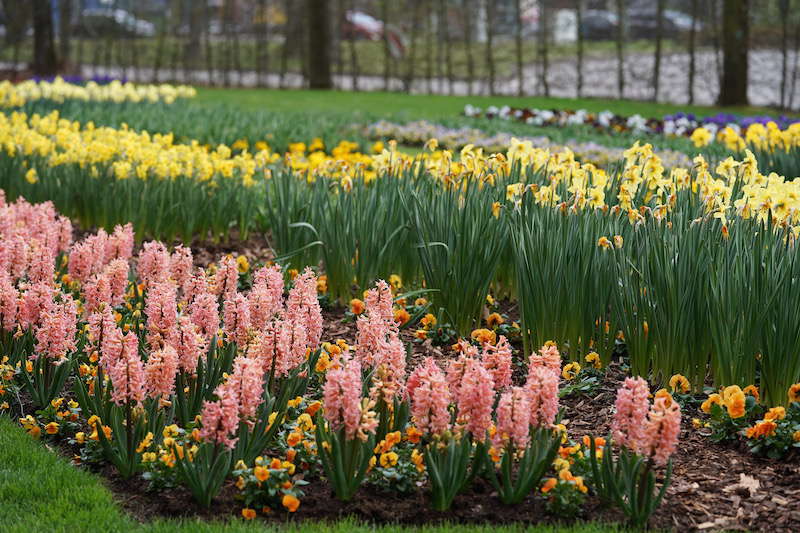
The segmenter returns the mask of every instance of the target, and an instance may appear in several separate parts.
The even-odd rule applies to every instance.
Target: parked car
[[[628,15],[628,33],[631,38],[638,39],[654,38],[657,26],[657,13],[653,8],[649,9],[630,11]],[[676,10],[666,9],[663,13],[662,35],[665,37],[676,37],[690,31],[692,26],[692,17],[685,13]],[[699,32],[702,28],[702,24],[699,20],[695,22],[695,30]]]
[[[78,25],[76,29],[81,34],[93,37],[112,35],[124,37],[151,37],[156,34],[155,25],[150,22],[136,18],[129,12],[123,9],[103,8],[91,8],[83,11]]]
[[[579,30],[583,38],[587,40],[608,40],[616,38],[619,17],[613,12],[604,10],[587,10],[583,13],[581,26]]]
[[[342,39],[365,39],[374,41],[383,40],[384,34],[384,23],[368,14],[360,11],[347,11],[342,26]],[[403,57],[405,53],[405,40],[400,32],[391,26],[385,29],[388,37],[390,52],[393,58],[398,59]]]

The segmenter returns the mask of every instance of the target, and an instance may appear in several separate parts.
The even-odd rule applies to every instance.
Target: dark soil
[[[672,483],[662,504],[651,519],[650,527],[678,531],[717,531],[743,530],[800,531],[800,455],[796,452],[781,460],[762,459],[754,456],[741,446],[713,443],[691,424],[691,418],[703,416],[697,409],[685,409],[678,452],[673,458],[674,469]],[[280,509],[267,516],[259,513],[259,520],[284,522],[288,517],[293,520],[332,520],[350,515],[375,524],[388,523],[415,525],[441,522],[503,524],[518,523],[524,524],[575,521],[624,522],[624,517],[614,509],[601,506],[597,498],[590,495],[578,516],[560,517],[547,515],[541,495],[531,495],[519,506],[502,505],[489,485],[478,479],[466,493],[457,497],[450,512],[435,512],[430,507],[424,487],[410,495],[389,494],[374,487],[364,486],[351,502],[338,502],[325,481],[315,480],[304,488],[305,495],[297,512],[291,515]],[[231,480],[208,510],[195,504],[189,491],[181,487],[158,493],[147,492],[147,482],[140,478],[122,480],[108,464],[99,473],[122,507],[139,521],[147,521],[160,517],[198,517],[206,520],[240,515],[242,505]],[[576,394],[561,401],[566,410],[566,422],[571,438],[578,440],[585,434],[604,435],[608,433],[616,390],[625,376],[618,364],[613,363],[600,383],[590,395]],[[251,237],[247,242],[228,245],[193,245],[196,262],[205,265],[227,253],[244,253],[260,262],[269,258],[268,245],[262,237]],[[342,338],[351,343],[355,341],[355,323],[345,320],[345,310],[341,308],[325,309],[324,340]],[[444,360],[454,354],[448,346],[438,347],[426,342],[414,344],[411,366],[427,354]],[[502,302],[501,310],[514,318],[514,306]],[[410,342],[414,339],[412,329],[402,330],[403,341]],[[59,450],[70,459],[75,451],[63,444]]]
[[[779,461],[758,458],[737,446],[715,444],[691,426],[692,412],[685,412],[679,450],[674,457],[673,480],[663,503],[651,519],[650,527],[678,531],[764,530],[781,531],[800,531],[800,457],[796,454]],[[625,518],[616,510],[602,506],[597,498],[590,495],[578,516],[560,517],[547,514],[542,496],[532,494],[520,505],[508,506],[501,504],[491,486],[479,479],[469,491],[457,497],[450,512],[438,512],[431,509],[424,488],[411,495],[388,493],[374,487],[364,486],[351,502],[338,502],[325,481],[314,480],[304,488],[306,494],[297,512],[291,515],[279,509],[270,515],[259,514],[259,520],[282,522],[289,518],[293,520],[330,520],[350,516],[375,524],[388,523],[415,525],[444,522],[483,524],[550,523],[580,520],[623,523]],[[240,516],[242,505],[237,499],[237,490],[230,480],[209,510],[194,504],[190,492],[181,487],[160,493],[147,492],[147,482],[138,478],[123,481],[109,465],[100,472],[119,503],[138,520],[147,521],[160,517],[195,517],[210,519],[226,516]],[[577,395],[562,400],[569,418],[565,420],[571,437],[578,440],[585,434],[604,435],[608,432],[616,388],[625,376],[618,365],[612,364],[604,379],[591,395]],[[347,339],[354,326],[335,319],[331,313],[326,324],[326,332],[340,332]]]

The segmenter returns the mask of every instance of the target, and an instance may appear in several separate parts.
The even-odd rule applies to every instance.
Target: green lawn
[[[610,110],[621,115],[630,115],[638,113],[646,117],[658,117],[679,111],[693,112],[699,115],[714,114],[724,109],[713,107],[678,105],[627,100],[605,99],[584,99],[498,96],[492,97],[482,96],[410,95],[404,93],[255,89],[244,89],[198,88],[197,103],[223,102],[246,109],[261,109],[275,111],[342,112],[414,119],[434,120],[454,117],[462,113],[465,105],[470,104],[485,108],[490,105],[500,106],[505,105],[541,108],[576,109],[582,108],[592,111]],[[762,108],[748,107],[744,108],[725,108],[724,111],[745,114],[777,114],[774,110]]]
[[[144,524],[137,523],[114,503],[112,495],[94,474],[74,467],[23,432],[16,424],[4,416],[0,416],[0,532],[74,532],[90,530],[101,532],[148,533],[175,532],[218,532],[283,531],[290,533],[366,533],[370,532],[387,533],[415,531],[437,533],[510,533],[520,531],[543,533],[562,531],[568,533],[598,533],[618,530],[612,527],[589,524],[564,528],[540,527],[445,526],[414,528],[391,526],[375,528],[349,520],[332,523],[299,523],[282,526],[266,526],[260,522],[248,523],[234,517],[228,522],[205,522],[197,520],[165,520]]]

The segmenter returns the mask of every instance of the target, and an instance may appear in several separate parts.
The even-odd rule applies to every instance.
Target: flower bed
[[[497,107],[491,106],[484,111],[468,104],[463,111],[466,117],[481,117],[520,121],[532,125],[561,127],[571,125],[584,125],[607,133],[631,132],[637,134],[646,134],[690,137],[698,148],[717,140],[732,149],[741,150],[743,146],[763,137],[765,129],[769,127],[786,133],[789,139],[783,139],[780,143],[795,147],[797,143],[798,124],[800,119],[782,115],[778,117],[762,116],[739,116],[728,113],[721,113],[701,118],[691,113],[677,113],[659,118],[647,118],[637,114],[625,117],[609,111],[595,113],[584,110],[552,110],[528,108]]]

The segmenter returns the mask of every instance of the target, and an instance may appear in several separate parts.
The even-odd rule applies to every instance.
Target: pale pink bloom
[[[323,395],[324,417],[328,422],[332,431],[344,430],[346,441],[355,439],[360,428],[362,415],[361,410],[361,395],[362,391],[361,366],[358,360],[346,353],[341,355],[337,363],[328,370],[323,388]]]
[[[85,302],[85,312],[92,313],[100,309],[102,305],[111,306],[111,287],[109,278],[102,273],[92,276],[83,286],[83,294]]]
[[[459,348],[459,357],[449,359],[446,369],[447,380],[450,391],[456,397],[460,388],[467,362],[473,359],[479,359],[479,351],[474,345],[463,339],[459,339],[457,344]]]
[[[19,279],[24,277],[27,268],[30,251],[30,247],[26,241],[26,238],[18,234],[6,241],[4,246],[8,251],[8,259],[7,270],[13,279]]]
[[[262,370],[260,361],[249,357],[239,356],[234,359],[232,372],[228,380],[223,386],[227,389],[234,389],[237,395],[240,407],[239,413],[241,417],[251,423],[253,418],[257,416],[257,410],[263,399],[264,375]]]
[[[671,455],[675,452],[680,432],[681,412],[680,407],[676,401],[670,397],[656,397],[649,412],[645,432],[645,442],[641,449],[645,454],[653,458],[654,462],[659,465],[665,465]]]
[[[544,346],[540,349],[538,354],[535,352],[531,353],[529,360],[529,369],[536,367],[543,367],[548,369],[552,372],[559,376],[561,372],[561,357],[556,345],[550,345]]]
[[[120,337],[120,349],[119,356],[112,362],[107,371],[113,387],[111,398],[118,405],[123,405],[127,403],[140,404],[145,398],[145,388],[144,365],[138,353],[138,339],[132,331]]]
[[[365,308],[366,312],[379,318],[385,322],[396,325],[394,321],[393,306],[393,298],[390,287],[385,280],[377,280],[375,288],[368,290],[365,299]]]
[[[483,347],[482,358],[483,366],[492,374],[495,389],[499,390],[511,385],[512,371],[512,349],[506,338],[501,335],[495,345],[485,343]]]
[[[388,285],[384,280],[378,280],[375,288],[368,290],[365,299],[365,312],[357,318],[357,336],[355,353],[363,365],[372,368],[377,366],[382,362],[379,357],[381,352],[380,347],[398,334],[398,326],[394,320],[392,307],[393,303],[392,295]]]
[[[178,318],[177,329],[176,334],[173,340],[173,345],[178,354],[179,368],[187,374],[192,375],[196,372],[199,358],[204,354],[207,349],[206,342],[198,331],[198,327],[191,321],[190,317],[183,315]]]
[[[229,342],[236,342],[239,347],[243,349],[247,346],[250,326],[250,313],[248,301],[242,294],[236,292],[226,298],[223,304],[223,327],[226,337]]]
[[[42,314],[40,324],[36,329],[35,335],[37,341],[34,355],[43,354],[51,359],[60,360],[65,358],[68,352],[76,350],[76,335],[77,305],[70,295],[62,294],[60,302],[54,304]]]
[[[278,312],[282,306],[283,302],[284,284],[283,272],[280,266],[276,264],[269,267],[265,266],[257,270],[253,276],[253,281],[254,285],[263,284],[267,286],[272,295],[271,299],[276,312]]]
[[[105,268],[103,275],[107,277],[110,291],[110,302],[112,306],[118,306],[123,304],[128,284],[129,265],[126,259],[119,258],[111,260]]]
[[[82,282],[87,281],[92,274],[93,264],[95,259],[92,255],[93,249],[84,242],[79,242],[73,246],[69,255],[68,266],[68,273],[71,279],[75,281]]]
[[[263,267],[255,273],[253,287],[248,296],[253,327],[259,330],[263,328],[269,320],[282,311],[284,285],[282,272],[278,264],[271,267]]]
[[[206,340],[210,340],[218,332],[220,319],[219,315],[217,299],[212,293],[205,292],[196,295],[189,307],[189,314],[193,323],[199,327],[201,333]]]
[[[315,348],[319,345],[322,333],[322,314],[317,295],[317,277],[310,268],[306,268],[303,273],[294,280],[294,286],[289,292],[285,315],[285,319],[291,322],[297,322],[305,326],[307,345]]]
[[[193,260],[191,249],[178,244],[175,248],[171,256],[170,261],[171,279],[179,286],[183,287],[192,276]]]
[[[640,452],[644,443],[647,417],[649,406],[649,388],[647,382],[641,377],[627,378],[622,386],[618,390],[615,405],[615,410],[611,428],[614,443],[627,448],[634,452]]]
[[[134,234],[132,225],[129,223],[124,226],[116,225],[113,232],[108,238],[105,244],[104,257],[106,263],[116,259],[120,259],[126,262],[132,257],[134,242]]]
[[[511,389],[501,394],[496,411],[497,418],[496,431],[493,441],[494,446],[501,447],[510,444],[519,450],[523,450],[528,447],[531,412],[530,397],[527,390],[522,387],[512,387]]]
[[[122,356],[124,347],[124,338],[122,330],[113,323],[113,318],[109,324],[104,318],[96,326],[92,326],[93,347],[99,347],[100,352],[99,365],[102,370],[108,374]],[[101,317],[101,313],[95,313],[91,317]]]
[[[72,238],[73,230],[71,222],[67,217],[59,216],[57,220],[58,230],[58,251],[61,252],[68,250],[72,243]]]
[[[415,425],[422,433],[436,435],[447,431],[450,427],[450,416],[449,405],[452,400],[445,376],[433,358],[427,357],[412,373],[408,381],[407,389],[411,405],[411,413]]]
[[[171,257],[164,244],[157,241],[152,241],[144,243],[142,250],[139,254],[137,268],[136,268],[138,276],[141,280],[148,285],[156,284],[165,282],[169,277],[169,271],[171,264]]]
[[[487,432],[492,423],[492,409],[495,397],[495,393],[491,374],[476,359],[468,359],[461,384],[456,399],[458,413],[457,422],[467,431],[472,434],[473,438],[478,441],[485,440]]]
[[[405,346],[398,336],[393,335],[389,340],[378,346],[378,358],[379,362],[377,375],[379,374],[382,382],[381,387],[383,399],[387,404],[391,404],[395,395],[403,396],[404,392],[406,373],[406,350]]]
[[[188,278],[186,282],[182,287],[184,301],[191,304],[196,297],[201,294],[209,293],[213,295],[209,282],[204,270],[200,269],[196,269],[193,275]]]
[[[225,300],[232,298],[236,292],[238,285],[238,269],[236,261],[230,256],[226,256],[220,262],[214,278],[214,292],[217,296],[221,296]]]
[[[558,395],[558,376],[545,366],[533,366],[529,370],[525,387],[529,397],[531,414],[530,424],[539,427],[547,427],[553,424],[559,408]]]
[[[267,323],[262,331],[258,333],[248,354],[260,362],[263,372],[280,377],[288,375],[292,370],[306,360],[307,346],[304,327],[300,324],[277,319]]]
[[[108,361],[104,361],[102,353],[104,346],[108,352],[111,348],[109,342],[113,342],[115,333],[121,334],[118,329],[110,308],[106,308],[101,311],[90,313],[87,319],[87,342],[84,351],[88,354],[99,350],[101,355],[100,362],[101,367],[105,368]],[[111,349],[115,352],[117,350]],[[115,353],[112,355],[119,355]]]
[[[235,389],[229,389],[219,386],[215,392],[219,399],[214,402],[204,402],[201,414],[202,427],[200,433],[201,438],[208,442],[225,446],[229,449],[233,449],[238,439],[230,436],[236,434],[239,424],[239,402]]]
[[[52,284],[54,280],[55,268],[55,257],[50,248],[37,239],[31,240],[30,257],[27,273],[29,281],[33,283],[44,282]]]
[[[68,273],[73,280],[83,283],[87,281],[92,275],[100,273],[105,265],[105,247],[108,239],[108,235],[104,230],[100,229],[96,234],[90,235],[85,238],[80,242],[74,245],[69,255],[68,266]]]
[[[21,293],[21,301],[18,312],[18,320],[23,329],[31,328],[38,324],[41,316],[49,310],[53,304],[54,290],[50,284],[44,283],[37,283],[26,287]]]
[[[177,353],[173,347],[169,345],[165,345],[161,349],[151,352],[145,366],[146,388],[148,396],[152,398],[160,397],[165,400],[169,398],[173,393],[175,389],[175,381],[178,371],[179,362]]]
[[[281,325],[278,321],[270,321],[261,331],[256,333],[255,337],[248,351],[248,356],[258,360],[263,372],[267,374],[274,373],[277,362],[279,333]]]
[[[158,348],[172,335],[177,319],[177,288],[171,281],[150,284],[145,296],[145,313],[147,317],[147,344],[152,348]]]
[[[0,272],[0,321],[2,321],[2,329],[5,331],[11,331],[16,327],[17,323],[18,312],[20,295],[7,273]]]

